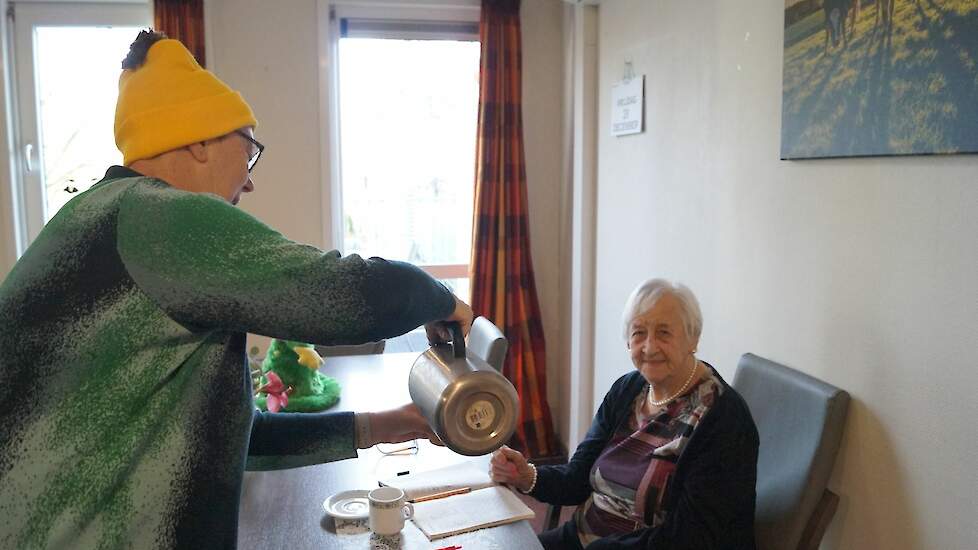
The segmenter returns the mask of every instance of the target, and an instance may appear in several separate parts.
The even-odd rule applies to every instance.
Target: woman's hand
[[[459,322],[464,336],[469,334],[474,315],[470,306],[455,296],[455,308],[451,315],[442,320],[432,322],[425,325],[425,328],[429,343],[434,344],[442,343],[450,341],[452,337],[445,324],[448,322]]]
[[[397,408],[378,412],[366,413],[369,424],[370,441],[361,444],[361,448],[367,448],[378,443],[396,443],[418,439],[428,439],[436,445],[444,445],[431,428],[427,420],[421,413],[417,406],[413,404],[408,404]]]
[[[504,445],[492,454],[490,465],[490,476],[493,481],[511,485],[524,492],[528,491],[533,481],[533,469],[521,453]]]

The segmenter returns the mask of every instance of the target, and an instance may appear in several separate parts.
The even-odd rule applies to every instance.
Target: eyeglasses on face
[[[257,150],[251,157],[250,155],[247,166],[249,174],[252,171],[263,151],[265,146],[253,138],[243,131],[239,130],[234,131],[256,146]]]

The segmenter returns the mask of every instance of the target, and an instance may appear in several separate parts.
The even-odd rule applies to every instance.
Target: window
[[[337,51],[340,185],[341,189],[342,249],[347,253],[410,261],[444,282],[463,299],[469,299],[468,267],[471,249],[480,45],[477,39],[477,26],[471,23],[341,19]]]
[[[21,208],[28,242],[18,243],[20,251],[35,238],[43,226],[73,196],[86,190],[103,176],[107,167],[121,162],[122,157],[115,145],[113,131],[114,113],[121,62],[140,29],[150,25],[152,19],[149,4],[39,4],[16,4],[14,18],[17,99],[19,118]]]

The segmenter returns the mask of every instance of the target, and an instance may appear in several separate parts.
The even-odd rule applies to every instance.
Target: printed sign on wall
[[[612,86],[612,136],[618,136],[643,132],[644,92],[644,74],[636,77],[623,80]]]

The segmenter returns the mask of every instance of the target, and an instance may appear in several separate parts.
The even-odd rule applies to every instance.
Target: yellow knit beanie
[[[123,154],[123,164],[128,165],[134,161],[153,157],[165,152],[191,144],[222,136],[240,128],[257,125],[253,112],[238,92],[231,89],[211,72],[201,68],[189,51],[178,40],[164,39],[153,44],[149,49],[144,63],[137,68],[124,70],[119,78],[119,94],[116,108],[114,130],[117,147]]]

